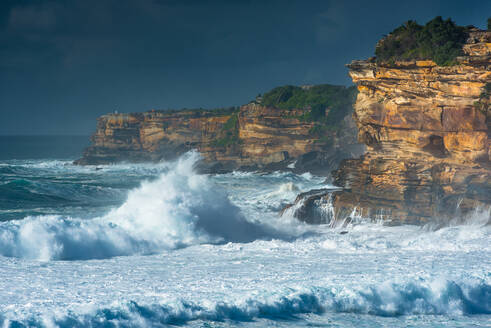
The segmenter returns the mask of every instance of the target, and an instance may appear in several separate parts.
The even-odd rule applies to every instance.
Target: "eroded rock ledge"
[[[430,219],[460,216],[480,206],[487,207],[491,206],[490,121],[489,99],[491,76],[491,31],[473,31],[463,49],[467,56],[458,58],[460,65],[441,67],[430,61],[395,62],[390,65],[379,65],[374,60],[355,61],[348,65],[350,75],[360,91],[355,106],[354,119],[359,130],[358,140],[367,145],[367,151],[361,158],[344,160],[333,174],[335,184],[345,190],[326,193],[325,197],[331,197],[336,219],[343,220],[355,211],[360,216],[410,223],[421,223]],[[298,217],[306,222],[316,222],[316,218]],[[304,209],[300,214],[310,212]]]
[[[356,127],[349,112],[336,130],[324,131],[321,136],[312,134],[314,123],[300,119],[311,109],[282,109],[266,107],[256,102],[252,102],[235,110],[223,111],[153,111],[129,114],[108,114],[99,118],[96,131],[92,138],[92,144],[77,163],[83,165],[122,162],[140,162],[166,160],[171,160],[192,149],[197,149],[204,159],[199,166],[200,171],[218,173],[236,170],[258,170],[265,171],[294,168],[297,172],[312,171],[319,174],[327,174],[338,165],[341,160],[362,153],[364,147],[356,142]]]

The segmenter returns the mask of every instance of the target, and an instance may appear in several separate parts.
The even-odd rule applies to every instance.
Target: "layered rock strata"
[[[322,135],[312,134],[314,123],[300,119],[309,109],[295,109],[287,110],[265,107],[253,101],[234,111],[154,111],[130,114],[108,114],[99,118],[96,131],[92,138],[92,144],[76,164],[104,164],[124,161],[131,162],[160,161],[173,159],[187,151],[195,149],[201,153],[203,160],[198,166],[202,172],[227,172],[238,169],[243,170],[261,170],[265,171],[292,168],[298,172],[311,171],[322,174],[337,166],[342,159],[361,153],[363,148],[356,140],[356,127],[349,113],[341,123],[338,130],[324,131]]]
[[[460,217],[479,207],[491,206],[490,123],[489,97],[491,78],[491,31],[472,31],[463,49],[466,55],[458,58],[459,65],[442,67],[431,61],[395,62],[390,65],[377,64],[374,60],[355,61],[348,65],[349,73],[359,90],[353,116],[359,130],[358,139],[367,146],[367,151],[361,158],[344,160],[333,174],[335,184],[344,190],[332,193],[327,191],[324,199],[331,198],[336,220],[343,220],[354,213],[363,217],[377,218],[394,222],[421,223],[434,218]],[[303,220],[314,223],[320,219],[301,214],[313,212],[302,208],[296,215]]]

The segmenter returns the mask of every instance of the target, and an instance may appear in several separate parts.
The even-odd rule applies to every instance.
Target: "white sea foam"
[[[227,241],[241,242],[250,241],[265,235],[261,228],[248,222],[243,216],[239,208],[230,202],[225,192],[209,181],[208,177],[194,173],[193,166],[198,159],[198,154],[192,151],[175,163],[166,173],[162,173],[156,181],[144,181],[140,187],[129,192],[127,200],[123,205],[104,216],[87,220],[49,216],[28,217],[22,220],[0,223],[0,255],[44,260],[55,259],[71,260],[76,259],[104,258],[122,255],[154,253],[166,249],[171,249],[201,243],[213,243]]]
[[[299,188],[292,182],[289,182],[282,184],[275,190],[267,194],[269,195],[266,196],[273,197],[277,197],[285,199],[291,199],[295,194],[299,192]]]
[[[340,313],[368,314],[386,317],[409,315],[458,315],[491,314],[490,292],[491,286],[481,281],[470,283],[461,283],[440,279],[441,280],[398,283],[388,281],[378,286],[348,287],[339,286],[300,288],[276,288],[272,290],[242,296],[228,297],[220,301],[214,300],[203,300],[195,301],[171,297],[162,297],[154,303],[148,303],[132,301],[116,301],[103,307],[98,307],[87,305],[71,310],[61,310],[57,313],[33,317],[28,316],[13,318],[9,311],[0,316],[0,321],[6,328],[14,323],[29,326],[60,327],[69,327],[78,326],[82,327],[103,326],[115,324],[119,326],[142,327],[170,324],[183,324],[195,320],[217,321],[230,320],[237,322],[248,322],[259,318],[280,319],[284,320],[293,319],[298,315],[309,313],[322,314],[327,312]]]
[[[48,173],[36,182],[40,190],[46,186],[44,180],[49,180],[55,189],[62,180],[65,192],[89,196],[83,201],[93,205],[94,193],[104,200],[113,198],[113,193],[96,193],[97,188],[130,189],[125,199],[111,210],[87,220],[61,215],[32,216],[19,220],[0,223],[0,290],[0,326],[87,327],[138,327],[180,325],[188,327],[252,327],[281,326],[296,327],[319,326],[362,327],[382,326],[393,327],[467,327],[488,325],[491,312],[491,229],[488,211],[476,210],[471,217],[424,227],[410,226],[389,227],[362,217],[345,227],[311,226],[276,214],[287,203],[291,203],[299,192],[325,187],[323,178],[282,172],[268,174],[236,173],[213,176],[198,176],[192,169],[197,154],[189,154],[178,162],[144,166],[135,165],[105,166],[99,170],[76,167],[72,165],[28,168]],[[140,179],[125,185],[127,177],[140,177],[140,173],[148,180],[135,187]],[[21,171],[27,175],[35,171]],[[61,179],[66,174],[71,178]]]

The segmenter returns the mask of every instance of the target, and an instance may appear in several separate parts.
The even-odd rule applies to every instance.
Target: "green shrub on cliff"
[[[283,109],[309,109],[311,110],[299,118],[306,121],[312,121],[331,125],[335,125],[345,117],[352,109],[356,94],[356,86],[348,87],[325,84],[320,85],[300,87],[289,85],[275,88],[263,95],[261,104],[268,107],[273,107]],[[328,109],[328,115],[325,114]]]
[[[422,26],[413,21],[409,21],[397,28],[387,36],[380,40],[375,49],[376,59],[378,63],[388,63],[399,60],[426,60],[430,59],[439,65],[446,66],[457,64],[456,57],[464,54],[463,53],[462,47],[466,40],[469,30],[465,27],[456,25],[451,19],[443,20],[440,15]]]
[[[485,97],[489,98],[491,95],[491,83],[489,82],[487,83],[486,83],[483,91],[481,95],[481,97]]]
[[[221,129],[216,140],[211,143],[215,146],[227,147],[227,146],[235,144],[240,143],[239,135],[238,116],[238,110],[236,110],[225,123]]]
[[[474,107],[479,110],[484,113],[483,114],[487,115],[489,99],[491,98],[491,83],[487,82],[489,83],[486,83],[481,93],[478,101],[474,102]]]

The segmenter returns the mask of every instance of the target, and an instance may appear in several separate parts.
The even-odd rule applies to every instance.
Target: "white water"
[[[28,326],[155,326],[173,324],[201,327],[250,326],[309,326],[371,327],[383,325],[394,327],[485,326],[491,324],[491,230],[488,211],[478,211],[463,225],[448,225],[442,228],[408,226],[388,227],[374,223],[348,225],[346,234],[326,226],[307,226],[288,216],[278,217],[277,212],[301,191],[322,187],[322,179],[310,175],[237,173],[213,176],[199,176],[191,170],[197,155],[191,154],[176,163],[157,166],[133,166],[105,167],[93,173],[103,178],[111,171],[120,170],[120,175],[151,170],[158,176],[129,191],[126,201],[105,214],[87,220],[60,215],[38,216],[0,223],[0,323],[6,326],[18,324]],[[57,175],[66,170],[73,174],[86,168],[57,166]]]
[[[214,187],[206,176],[194,173],[192,167],[198,157],[198,153],[189,153],[154,181],[144,181],[139,188],[130,191],[125,203],[104,216],[86,220],[68,217],[54,216],[28,217],[22,220],[0,223],[0,255],[42,260],[77,260],[137,254],[152,254],[163,250],[183,247],[195,244],[223,242],[227,241],[242,242],[249,241],[268,236],[266,227],[249,223],[244,217],[237,206],[232,204],[223,190]]]

